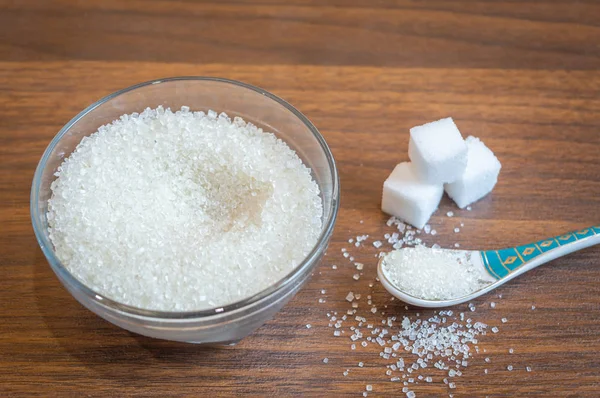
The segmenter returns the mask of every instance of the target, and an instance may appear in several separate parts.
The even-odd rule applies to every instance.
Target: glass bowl
[[[31,189],[30,208],[33,228],[38,242],[51,267],[63,285],[82,305],[106,320],[129,331],[156,338],[193,343],[234,343],[251,333],[268,320],[289,301],[307,280],[327,249],[338,211],[340,190],[337,169],[331,152],[323,137],[309,120],[291,105],[274,95],[254,86],[225,79],[198,77],[177,77],[142,83],[114,93],[89,106],[65,125],[47,147],[36,169]],[[58,259],[48,235],[47,208],[51,194],[50,185],[55,178],[54,174],[64,158],[69,156],[84,136],[92,135],[101,125],[108,124],[122,115],[141,111],[148,107],[154,108],[160,105],[176,110],[185,105],[194,110],[213,110],[227,113],[231,118],[238,116],[274,134],[286,142],[312,171],[312,176],[319,186],[323,203],[322,231],[313,249],[297,267],[277,283],[249,298],[215,309],[186,312],[165,312],[141,309],[114,301],[90,289],[73,276]]]

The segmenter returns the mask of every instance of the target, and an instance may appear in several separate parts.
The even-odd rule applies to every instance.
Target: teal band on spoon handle
[[[499,250],[480,251],[483,263],[488,273],[495,279],[500,279],[516,271],[526,264],[532,267],[536,266],[533,262],[542,264],[553,259],[569,253],[600,242],[600,226],[594,226],[525,245],[512,248],[507,248]]]

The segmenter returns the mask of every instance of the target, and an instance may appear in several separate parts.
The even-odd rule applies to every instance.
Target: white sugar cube
[[[384,184],[383,188],[382,209],[384,212],[402,219],[419,229],[423,228],[433,213],[437,208],[443,194],[443,185],[424,182],[416,175],[413,165],[408,162],[404,162],[397,165]]]
[[[470,136],[466,139],[466,143],[468,150],[468,161],[466,171],[457,181],[445,185],[445,191],[461,209],[482,198],[492,191],[497,181],[501,166],[499,161],[490,149],[485,146],[478,138]]]
[[[410,131],[409,156],[419,177],[425,181],[433,183],[451,183],[458,179],[465,171],[467,164],[467,148],[460,132],[451,117],[411,128]]]

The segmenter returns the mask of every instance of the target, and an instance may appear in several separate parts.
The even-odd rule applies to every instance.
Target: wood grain
[[[352,351],[348,337],[334,337],[325,313],[349,309],[344,298],[349,290],[373,295],[373,302],[395,316],[432,313],[392,302],[379,284],[368,287],[375,276],[375,249],[370,245],[352,252],[366,266],[361,280],[353,281],[354,268],[339,254],[349,238],[364,233],[377,238],[390,231],[379,208],[382,182],[396,163],[407,159],[408,127],[451,114],[463,132],[481,137],[504,163],[500,180],[493,194],[473,206],[473,211],[459,211],[446,197],[431,222],[438,234],[424,240],[446,246],[459,242],[463,248],[496,248],[518,244],[600,222],[600,5],[593,1],[396,1],[272,1],[255,2],[131,1],[0,1],[0,396],[221,396],[246,395],[361,396],[366,384],[373,384],[372,396],[401,396],[402,384],[390,382],[378,349],[372,345]],[[28,197],[33,172],[43,150],[62,125],[88,104],[118,89],[149,79],[181,75],[207,75],[238,79],[264,88],[290,101],[313,121],[330,144],[341,173],[342,207],[329,253],[307,286],[275,318],[235,347],[211,348],[153,340],[120,330],[81,307],[58,282],[37,246],[29,221]],[[600,248],[594,247],[553,262],[474,302],[475,314],[462,305],[455,309],[501,330],[480,338],[480,349],[457,382],[454,397],[552,396],[597,397],[600,390]],[[450,391],[433,370],[434,382],[414,386],[418,396],[446,396]],[[451,209],[457,214],[452,219],[444,216]],[[464,222],[459,235],[451,230]]]

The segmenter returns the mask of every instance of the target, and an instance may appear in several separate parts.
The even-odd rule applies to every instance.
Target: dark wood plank
[[[46,60],[69,59],[100,60],[128,60],[262,64],[364,65],[416,67],[487,67],[553,69],[596,69],[600,61],[600,50],[596,44],[600,41],[600,5],[593,1],[548,0],[544,1],[416,1],[412,0],[364,2],[297,0],[211,2],[175,0],[95,1],[18,1],[2,0],[0,4],[0,60]]]

